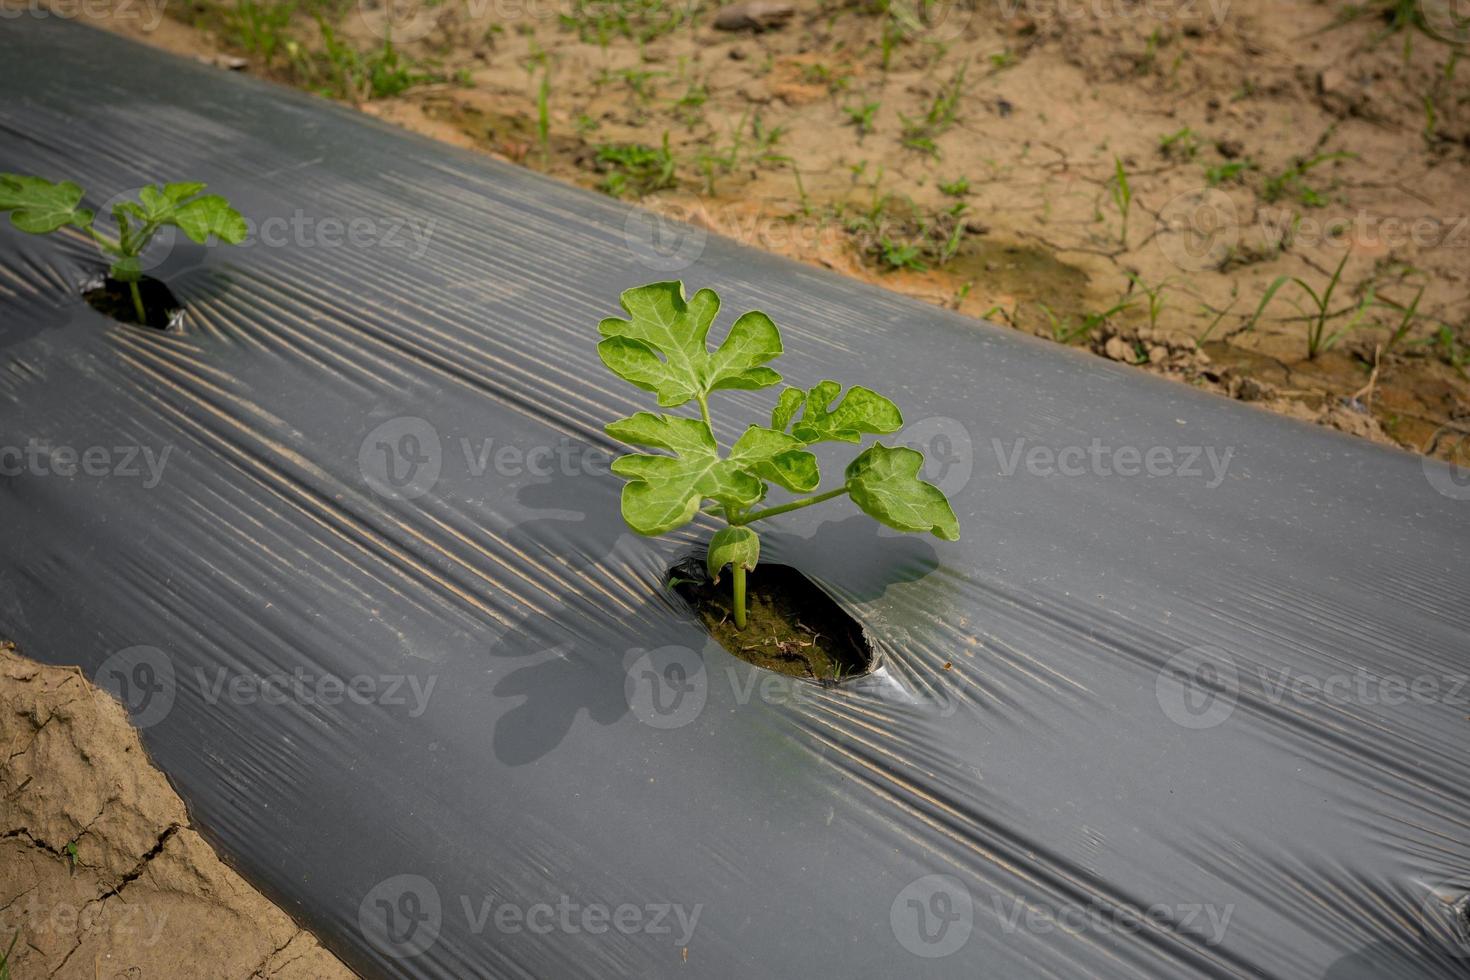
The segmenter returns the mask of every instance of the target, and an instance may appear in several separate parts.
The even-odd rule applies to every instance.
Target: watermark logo
[[[262,704],[272,706],[291,704],[332,707],[346,703],[405,709],[409,718],[420,718],[427,710],[438,676],[433,674],[423,677],[410,674],[354,675],[346,678],[332,674],[314,674],[299,666],[289,673],[282,671],[262,675],[233,673],[223,667],[216,667],[212,673],[201,668],[195,669],[195,682],[205,702],[212,707],[224,703],[247,706]]]
[[[1200,189],[1177,195],[1164,204],[1157,216],[1155,239],[1166,258],[1180,269],[1193,272],[1219,268],[1240,244],[1240,221],[1235,203],[1226,193],[1217,189]]]
[[[94,676],[95,683],[118,699],[122,703],[135,727],[145,729],[163,720],[171,711],[177,694],[174,667],[166,652],[153,646],[139,645],[120,650],[105,658]]]
[[[974,904],[969,890],[959,878],[951,875],[931,874],[912,881],[899,892],[891,905],[890,922],[894,936],[907,951],[922,958],[931,959],[949,956],[963,948],[970,938],[974,924]]]
[[[1448,459],[1442,460],[1426,455],[1421,458],[1421,465],[1426,479],[1435,491],[1448,498],[1456,500],[1470,500],[1470,423],[1454,423],[1439,427],[1426,447],[1426,452],[1435,452],[1445,448]]]
[[[97,445],[82,447],[53,444],[31,437],[23,445],[0,445],[0,476],[16,477],[22,476],[74,478],[78,475],[93,478],[141,479],[144,489],[152,489],[159,485],[173,445],[165,445],[157,452],[151,446],[133,445],[107,446]]]
[[[623,231],[625,243],[639,264],[655,272],[673,272],[686,269],[703,255],[708,235],[704,228],[692,224],[680,222],[655,212],[634,209],[627,215]]]
[[[1008,447],[997,437],[991,440],[1001,476],[1010,477],[1023,469],[1028,475],[1041,478],[1094,476],[1131,478],[1135,477],[1201,479],[1207,489],[1215,489],[1224,482],[1234,453],[1233,446],[1220,450],[1212,446],[1111,446],[1094,437],[1087,446],[1075,445],[1058,448],[1041,444],[1028,445],[1026,438],[1015,439]]]
[[[1059,932],[1071,935],[1096,934],[1136,934],[1150,927],[1171,933],[1197,936],[1205,946],[1217,946],[1223,943],[1235,908],[1233,904],[1219,905],[1202,903],[1154,904],[1146,908],[1103,902],[1085,904],[1037,905],[1013,896],[1009,901],[995,894],[992,898],[992,909],[1004,932],[1009,934],[1023,932],[1042,936]]]
[[[1022,14],[1035,19],[1056,19],[1066,22],[1075,22],[1086,19],[1098,21],[1116,20],[1187,24],[1210,30],[1218,29],[1224,23],[1229,11],[1229,0],[1185,0],[1181,2],[1141,3],[1134,0],[1027,0],[998,0],[998,6],[1003,18],[1012,19]]]
[[[438,4],[428,0],[358,0],[357,7],[359,17],[368,31],[383,41],[397,44],[410,43],[421,39],[434,31],[438,24]]]
[[[375,949],[394,959],[404,959],[419,955],[430,948],[437,942],[443,922],[443,912],[439,892],[432,882],[420,875],[400,874],[379,882],[364,897],[358,910],[358,921],[361,934]]]
[[[416,719],[426,712],[438,680],[438,674],[362,674],[346,676],[313,673],[302,667],[265,673],[238,673],[221,666],[210,669],[195,667],[192,674],[179,671],[165,652],[156,647],[141,645],[120,650],[103,661],[95,675],[95,683],[121,701],[135,726],[145,729],[163,720],[172,710],[181,688],[194,684],[193,692],[210,708],[223,704],[247,707],[297,705],[306,707],[351,704],[401,710]]]
[[[458,894],[446,905],[434,883],[419,874],[399,874],[378,883],[363,898],[358,913],[360,932],[372,946],[394,959],[411,959],[434,946],[441,934],[450,908],[463,915],[464,930],[476,937],[490,931],[503,935],[605,935],[611,933],[665,937],[677,947],[687,947],[692,940],[705,905],[662,902],[612,904],[582,901],[563,893],[555,901],[515,902],[493,895]]]
[[[643,723],[657,729],[668,730],[680,728],[695,720],[703,710],[708,696],[708,674],[702,655],[686,647],[672,645],[644,652],[632,650],[625,678],[625,698],[631,712]]]
[[[1456,45],[1470,43],[1470,0],[1419,0],[1418,5],[1422,19],[1427,30],[1444,41]]]
[[[973,474],[975,453],[970,432],[962,423],[952,418],[937,416],[931,416],[906,425],[895,437],[896,443],[922,452],[926,458],[919,477],[935,486],[952,498],[967,486]]]
[[[411,217],[382,217],[358,216],[347,218],[314,215],[298,209],[288,215],[271,215],[259,220],[250,215],[244,218],[247,229],[246,237],[236,248],[265,248],[330,249],[348,247],[359,250],[375,248],[406,251],[411,259],[420,259],[427,253],[437,221],[432,217],[421,220]]]
[[[77,19],[123,21],[137,21],[145,32],[153,32],[162,20],[167,0],[24,0],[20,3],[10,2],[0,6],[0,20],[13,19],[27,15],[34,18],[55,17],[62,19]]]
[[[1239,672],[1232,658],[1218,647],[1203,645],[1188,649],[1170,658],[1156,677],[1156,698],[1165,715],[1176,724],[1194,730],[1210,729],[1224,723],[1233,713],[1240,691]]]
[[[451,436],[447,441],[451,448],[446,454],[444,438],[433,424],[419,417],[403,416],[381,423],[365,437],[359,447],[359,467],[365,482],[376,494],[394,499],[413,499],[432,491],[448,467],[468,478],[480,479],[490,475],[506,479],[567,477],[608,477],[613,454],[599,446],[562,437],[556,442],[524,446],[490,437]]]
[[[431,423],[419,417],[398,417],[384,422],[370,432],[360,446],[358,460],[361,473],[369,487],[381,496],[397,500],[417,498],[431,491],[439,479],[443,462],[442,448],[438,432]]]
[[[1457,959],[1470,959],[1470,875],[1439,880],[1431,883],[1421,904],[1427,932],[1449,955]]]
[[[901,32],[910,39],[938,43],[952,42],[962,37],[975,14],[976,0],[892,0],[886,8]]]
[[[41,888],[29,888],[0,909],[0,936],[6,936],[0,947],[8,945],[11,937],[19,934],[34,948],[67,948],[74,944],[78,936],[95,931],[130,948],[147,948],[155,946],[163,936],[170,910],[156,903],[108,902],[97,900],[83,900],[78,903],[44,901]],[[10,976],[1,970],[0,976]]]
[[[466,894],[459,897],[469,932],[478,936],[492,925],[497,933],[512,935],[524,933],[541,936],[557,933],[565,935],[604,935],[613,931],[625,935],[669,936],[676,947],[687,947],[691,941],[704,907],[701,902],[689,907],[679,903],[654,902],[641,905],[624,903],[614,906],[598,902],[584,903],[562,893],[556,902],[514,903],[491,896],[482,896],[476,901]]]

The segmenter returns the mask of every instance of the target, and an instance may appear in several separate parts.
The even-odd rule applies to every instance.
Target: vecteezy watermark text
[[[1207,488],[1214,489],[1224,481],[1235,450],[1226,446],[1223,451],[1211,446],[1111,446],[1094,437],[1087,446],[1075,445],[1058,448],[1039,444],[1029,446],[1024,438],[1015,439],[1008,447],[997,437],[991,440],[1002,477],[1011,477],[1023,468],[1028,475],[1040,477],[1060,476],[1064,477],[1097,476],[1204,479]]]
[[[1224,941],[1235,906],[1203,903],[1153,904],[1145,907],[1104,902],[1054,905],[1032,903],[1015,896],[1009,897],[997,894],[991,897],[992,910],[1005,933],[1023,932],[1042,935],[1060,932],[1071,935],[1094,934],[1133,934],[1152,929],[1198,936],[1206,946],[1216,946]]]
[[[167,0],[4,0],[0,5],[0,20],[29,16],[34,18],[55,17],[63,19],[138,21],[146,32],[153,32],[162,20]]]
[[[1408,675],[1374,672],[1363,668],[1320,675],[1283,666],[1273,667],[1257,664],[1243,669],[1228,652],[1215,646],[1203,645],[1187,649],[1170,658],[1156,676],[1156,699],[1166,716],[1180,726],[1197,730],[1213,728],[1225,722],[1233,713],[1243,691],[1269,705],[1364,707],[1447,706],[1459,711],[1470,708],[1470,675],[1452,672]]]
[[[447,451],[438,428],[423,418],[403,416],[384,421],[365,436],[358,450],[359,467],[366,483],[376,494],[394,499],[413,499],[432,491],[447,467],[454,469],[463,460],[463,475],[479,479],[491,474],[502,478],[607,476],[613,454],[597,446],[562,438],[555,444],[523,445],[481,436],[459,436],[452,445],[459,452]]]
[[[27,440],[24,445],[0,445],[0,476],[75,477],[142,479],[143,488],[154,489],[162,479],[163,471],[173,447],[165,444],[160,451],[149,446],[133,445],[111,446],[95,445],[84,447],[51,444],[33,437]]]
[[[206,703],[213,707],[223,702],[238,705],[266,704],[271,706],[289,704],[336,706],[345,703],[391,707],[408,707],[408,717],[419,718],[427,709],[429,699],[438,680],[437,674],[424,678],[410,674],[353,675],[349,678],[331,674],[313,674],[298,666],[289,672],[261,674],[238,674],[221,667],[209,674],[203,669],[195,669],[196,683]]]
[[[220,666],[212,669],[196,667],[191,671],[177,670],[172,657],[159,647],[137,645],[114,652],[100,664],[94,676],[96,684],[121,701],[135,727],[148,728],[168,717],[182,689],[193,683],[193,691],[209,708],[222,705],[278,707],[285,705],[333,707],[344,704],[372,705],[395,711],[405,710],[412,719],[424,715],[438,680],[438,674],[389,673],[344,675],[310,671],[301,665],[285,671],[243,672]]]
[[[399,874],[379,882],[365,894],[359,908],[358,924],[366,941],[385,954],[398,960],[418,955],[435,945],[444,927],[446,915],[455,912],[463,916],[464,928],[475,937],[491,932],[503,935],[644,935],[685,948],[692,940],[705,905],[664,902],[618,903],[583,901],[563,892],[553,900],[529,902],[513,901],[494,895],[457,895],[457,901],[445,902],[435,884],[423,875]]]

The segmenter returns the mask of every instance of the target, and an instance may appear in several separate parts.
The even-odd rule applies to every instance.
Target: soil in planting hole
[[[703,559],[691,556],[672,566],[666,583],[690,604],[712,636],[730,653],[756,666],[828,685],[872,671],[875,657],[860,626],[834,600],[793,567],[763,563],[747,576],[747,624],[743,630],[735,628],[731,574],[728,569],[716,585],[709,580]]]
[[[142,325],[162,330],[168,329],[182,308],[167,286],[160,281],[146,276],[137,283],[146,316],[143,322],[139,320],[131,291],[127,283],[108,278],[103,279],[100,284],[85,291],[83,295],[88,304],[105,315],[121,322]]]

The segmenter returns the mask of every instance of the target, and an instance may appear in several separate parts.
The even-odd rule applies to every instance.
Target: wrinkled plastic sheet
[[[0,477],[0,630],[35,658],[81,666],[128,703],[151,751],[223,854],[364,974],[414,976],[1464,976],[1470,958],[1457,908],[1470,886],[1467,635],[1470,624],[1470,500],[1438,464],[1256,411],[685,229],[670,255],[641,243],[648,225],[619,203],[395,131],[325,102],[178,60],[56,19],[0,20],[0,169],[77,179],[96,202],[160,177],[207,180],[259,226],[253,247],[207,249],[179,240],[157,270],[188,308],[177,332],[111,323],[77,298],[102,263],[84,239],[0,231],[0,398],[5,446],[46,450]],[[788,380],[866,383],[895,397],[912,421],[903,438],[936,450],[965,535],[957,545],[889,533],[837,503],[775,520],[762,558],[796,564],[861,620],[883,658],[874,676],[833,690],[759,674],[709,641],[660,576],[709,529],[644,540],[621,527],[603,423],[650,405],[597,363],[594,328],[624,287],[673,275],[721,290],[727,313],[759,306],[783,326]],[[715,406],[722,439],[769,404],[770,393],[721,393]]]

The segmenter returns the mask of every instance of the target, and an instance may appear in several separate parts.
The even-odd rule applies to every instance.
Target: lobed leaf
[[[67,225],[85,228],[91,224],[95,213],[79,206],[84,195],[82,188],[70,181],[55,183],[33,176],[4,173],[0,175],[0,212],[9,211],[11,223],[19,230],[34,234],[47,234]]]
[[[723,569],[727,566],[737,565],[748,571],[754,570],[758,564],[760,547],[758,534],[746,526],[728,526],[713,534],[707,550],[706,562],[708,573],[713,583],[718,584]]]
[[[841,385],[836,381],[824,380],[805,393],[793,387],[784,390],[773,413],[771,427],[785,431],[789,426],[792,434],[806,444],[828,441],[860,442],[864,434],[888,434],[902,429],[903,419],[898,407],[889,399],[863,386],[855,385],[833,406],[833,401],[841,391]],[[800,418],[795,417],[800,406]]]
[[[721,304],[713,290],[702,289],[686,302],[682,282],[672,281],[649,284],[625,291],[619,300],[630,319],[606,318],[598,326],[603,339],[598,346],[599,355],[609,369],[639,388],[655,393],[661,407],[676,407],[717,390],[765,388],[780,382],[780,374],[762,365],[783,353],[778,328],[766,314],[752,310],[737,319],[723,342],[712,354],[708,348],[708,333]]]
[[[952,541],[959,539],[958,521],[946,497],[940,489],[917,478],[924,461],[922,453],[906,447],[890,448],[876,442],[850,463],[846,470],[848,494],[863,511],[889,527],[906,532],[930,532],[942,539]]]
[[[744,508],[762,500],[766,491],[765,483],[752,471],[784,454],[801,448],[793,436],[758,426],[750,426],[723,459],[707,424],[702,420],[642,412],[606,426],[607,434],[633,444],[668,450],[675,455],[629,454],[614,460],[611,471],[631,481],[622,490],[622,513],[627,524],[639,534],[658,535],[683,525],[694,517],[706,497],[725,507]]]
[[[175,225],[197,244],[206,244],[211,234],[227,244],[238,245],[248,236],[249,228],[242,216],[232,208],[224,197],[217,195],[204,195],[176,207],[167,223]]]

